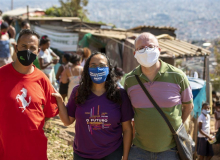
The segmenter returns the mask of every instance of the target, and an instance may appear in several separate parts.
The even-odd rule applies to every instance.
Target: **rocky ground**
[[[75,131],[74,127],[75,123],[68,127],[65,127],[62,123],[58,116],[52,118],[46,123],[44,129],[46,137],[47,135],[48,141],[48,148],[47,152],[48,158],[50,160],[73,160],[73,149],[72,145],[75,133]]]

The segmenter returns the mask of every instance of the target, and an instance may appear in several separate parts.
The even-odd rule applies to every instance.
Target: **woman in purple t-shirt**
[[[132,140],[132,133],[131,120],[133,117],[133,110],[127,94],[125,90],[118,87],[117,86],[116,78],[112,71],[112,67],[108,58],[102,53],[98,52],[91,55],[86,62],[84,68],[80,84],[74,88],[65,108],[62,97],[57,92],[52,95],[56,97],[59,108],[59,114],[61,119],[65,126],[72,124],[76,119],[75,130],[75,138],[73,147],[74,149],[74,160],[121,160],[123,155],[123,160],[127,160]]]

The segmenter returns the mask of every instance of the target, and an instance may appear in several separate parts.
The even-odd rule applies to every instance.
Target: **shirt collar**
[[[155,76],[157,77],[161,75],[161,74],[166,72],[168,69],[169,68],[167,63],[166,63],[159,59],[159,60],[161,63],[161,67],[157,75]],[[137,68],[136,66],[136,70],[135,68],[134,71],[133,71],[135,75],[139,75],[138,76],[143,78],[148,81],[149,81],[146,76],[142,73],[141,66],[140,64]]]

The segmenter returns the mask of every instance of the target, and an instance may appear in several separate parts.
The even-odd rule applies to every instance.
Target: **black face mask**
[[[18,51],[17,53],[17,57],[20,63],[25,66],[28,66],[32,64],[36,58],[36,54],[33,53],[29,50],[25,50],[21,51]]]

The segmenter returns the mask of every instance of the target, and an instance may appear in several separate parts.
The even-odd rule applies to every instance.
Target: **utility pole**
[[[29,6],[27,4],[27,20],[29,23]]]
[[[13,0],[11,0],[11,10],[13,10]]]

